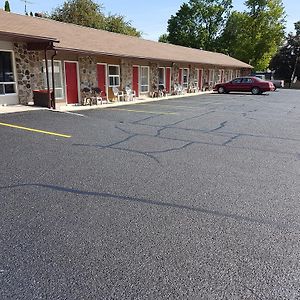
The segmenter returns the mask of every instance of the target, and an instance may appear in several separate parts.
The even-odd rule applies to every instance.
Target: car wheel
[[[253,87],[251,91],[251,92],[253,95],[257,95],[261,93],[260,89],[257,87]]]
[[[224,87],[220,86],[218,89],[218,93],[221,94],[225,93],[225,91]]]

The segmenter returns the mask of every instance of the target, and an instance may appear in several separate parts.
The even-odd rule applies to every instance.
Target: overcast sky
[[[127,20],[131,21],[133,26],[143,32],[143,37],[146,39],[157,40],[160,35],[166,32],[168,18],[177,12],[181,4],[188,1],[170,0],[154,0],[146,1],[142,4],[140,0],[120,0],[116,1],[106,0],[102,0],[97,3],[102,3],[105,9],[105,13],[120,14],[126,16]],[[286,9],[287,17],[287,32],[294,31],[294,23],[300,20],[299,10],[300,11],[300,0],[283,0]],[[64,2],[63,0],[44,1],[36,0],[28,0],[28,11],[39,12],[51,12],[56,7]],[[10,0],[10,3],[12,12],[20,13],[24,13],[24,0]],[[234,9],[242,11],[244,8],[243,4],[245,0],[233,0]],[[5,1],[0,0],[3,8]]]

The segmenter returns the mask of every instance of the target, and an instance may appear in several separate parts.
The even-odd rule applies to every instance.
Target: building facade
[[[123,90],[127,87],[133,90],[139,98],[152,97],[159,86],[163,86],[168,94],[174,93],[175,87],[180,84],[186,92],[195,92],[207,90],[211,90],[216,83],[227,81],[237,76],[249,74],[251,70],[251,66],[225,55],[177,46],[158,43],[88,28],[37,18],[18,15],[0,11],[0,104],[27,104],[32,101],[34,90],[51,90],[55,87],[55,101],[68,104],[80,104],[82,99],[82,89],[96,87],[101,89],[103,97],[114,100],[113,87]],[[90,39],[96,39],[98,43],[92,43]],[[74,39],[69,37],[74,33]]]

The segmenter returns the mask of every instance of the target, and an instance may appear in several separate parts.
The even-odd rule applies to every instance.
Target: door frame
[[[103,65],[105,68],[105,84],[106,88],[105,91],[107,100],[108,98],[108,64],[106,63],[97,63],[96,66],[101,65]],[[97,70],[97,86],[98,84],[98,68]]]
[[[140,84],[141,80],[140,75],[141,77],[140,69],[141,69],[140,67],[142,66],[138,65],[132,65],[132,91],[133,89],[133,70],[135,67],[138,68],[138,91],[136,97],[139,97],[141,93],[141,89]]]
[[[64,82],[65,88],[64,86],[65,94],[65,101],[67,105],[68,103],[67,87],[66,80],[66,63],[74,63],[76,64],[77,82],[77,86],[78,100],[77,104],[81,103],[81,99],[80,84],[79,66],[79,62],[77,61],[65,60],[63,61],[64,65]],[[74,104],[76,104],[75,102]]]
[[[19,94],[18,84],[17,75],[16,63],[15,58],[15,54],[14,50],[10,49],[8,49],[0,48],[0,51],[7,52],[11,53],[12,65],[14,78],[15,92],[15,93],[10,94],[0,95],[0,99],[4,100],[3,103],[3,104],[8,102],[4,102],[6,100],[8,100],[9,104],[18,104],[20,103]],[[1,106],[1,102],[0,100],[0,104]]]

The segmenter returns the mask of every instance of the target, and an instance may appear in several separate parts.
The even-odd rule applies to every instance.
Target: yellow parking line
[[[176,105],[160,104],[152,103],[153,104],[148,103],[150,104],[144,103],[137,103],[137,105],[148,106],[152,106],[154,105],[159,106],[163,106],[175,108],[181,108],[194,109],[201,108],[199,107],[186,106]]]
[[[172,112],[159,112],[149,111],[139,110],[127,109],[123,109],[111,108],[110,110],[126,111],[131,112],[145,113],[152,114],[167,115],[175,115],[178,113]]]
[[[69,135],[61,134],[53,132],[52,132],[41,130],[30,128],[25,127],[11,124],[3,123],[0,122],[1,127],[2,126],[14,128],[29,131],[39,133],[50,135],[66,138],[70,138],[73,136]]]

